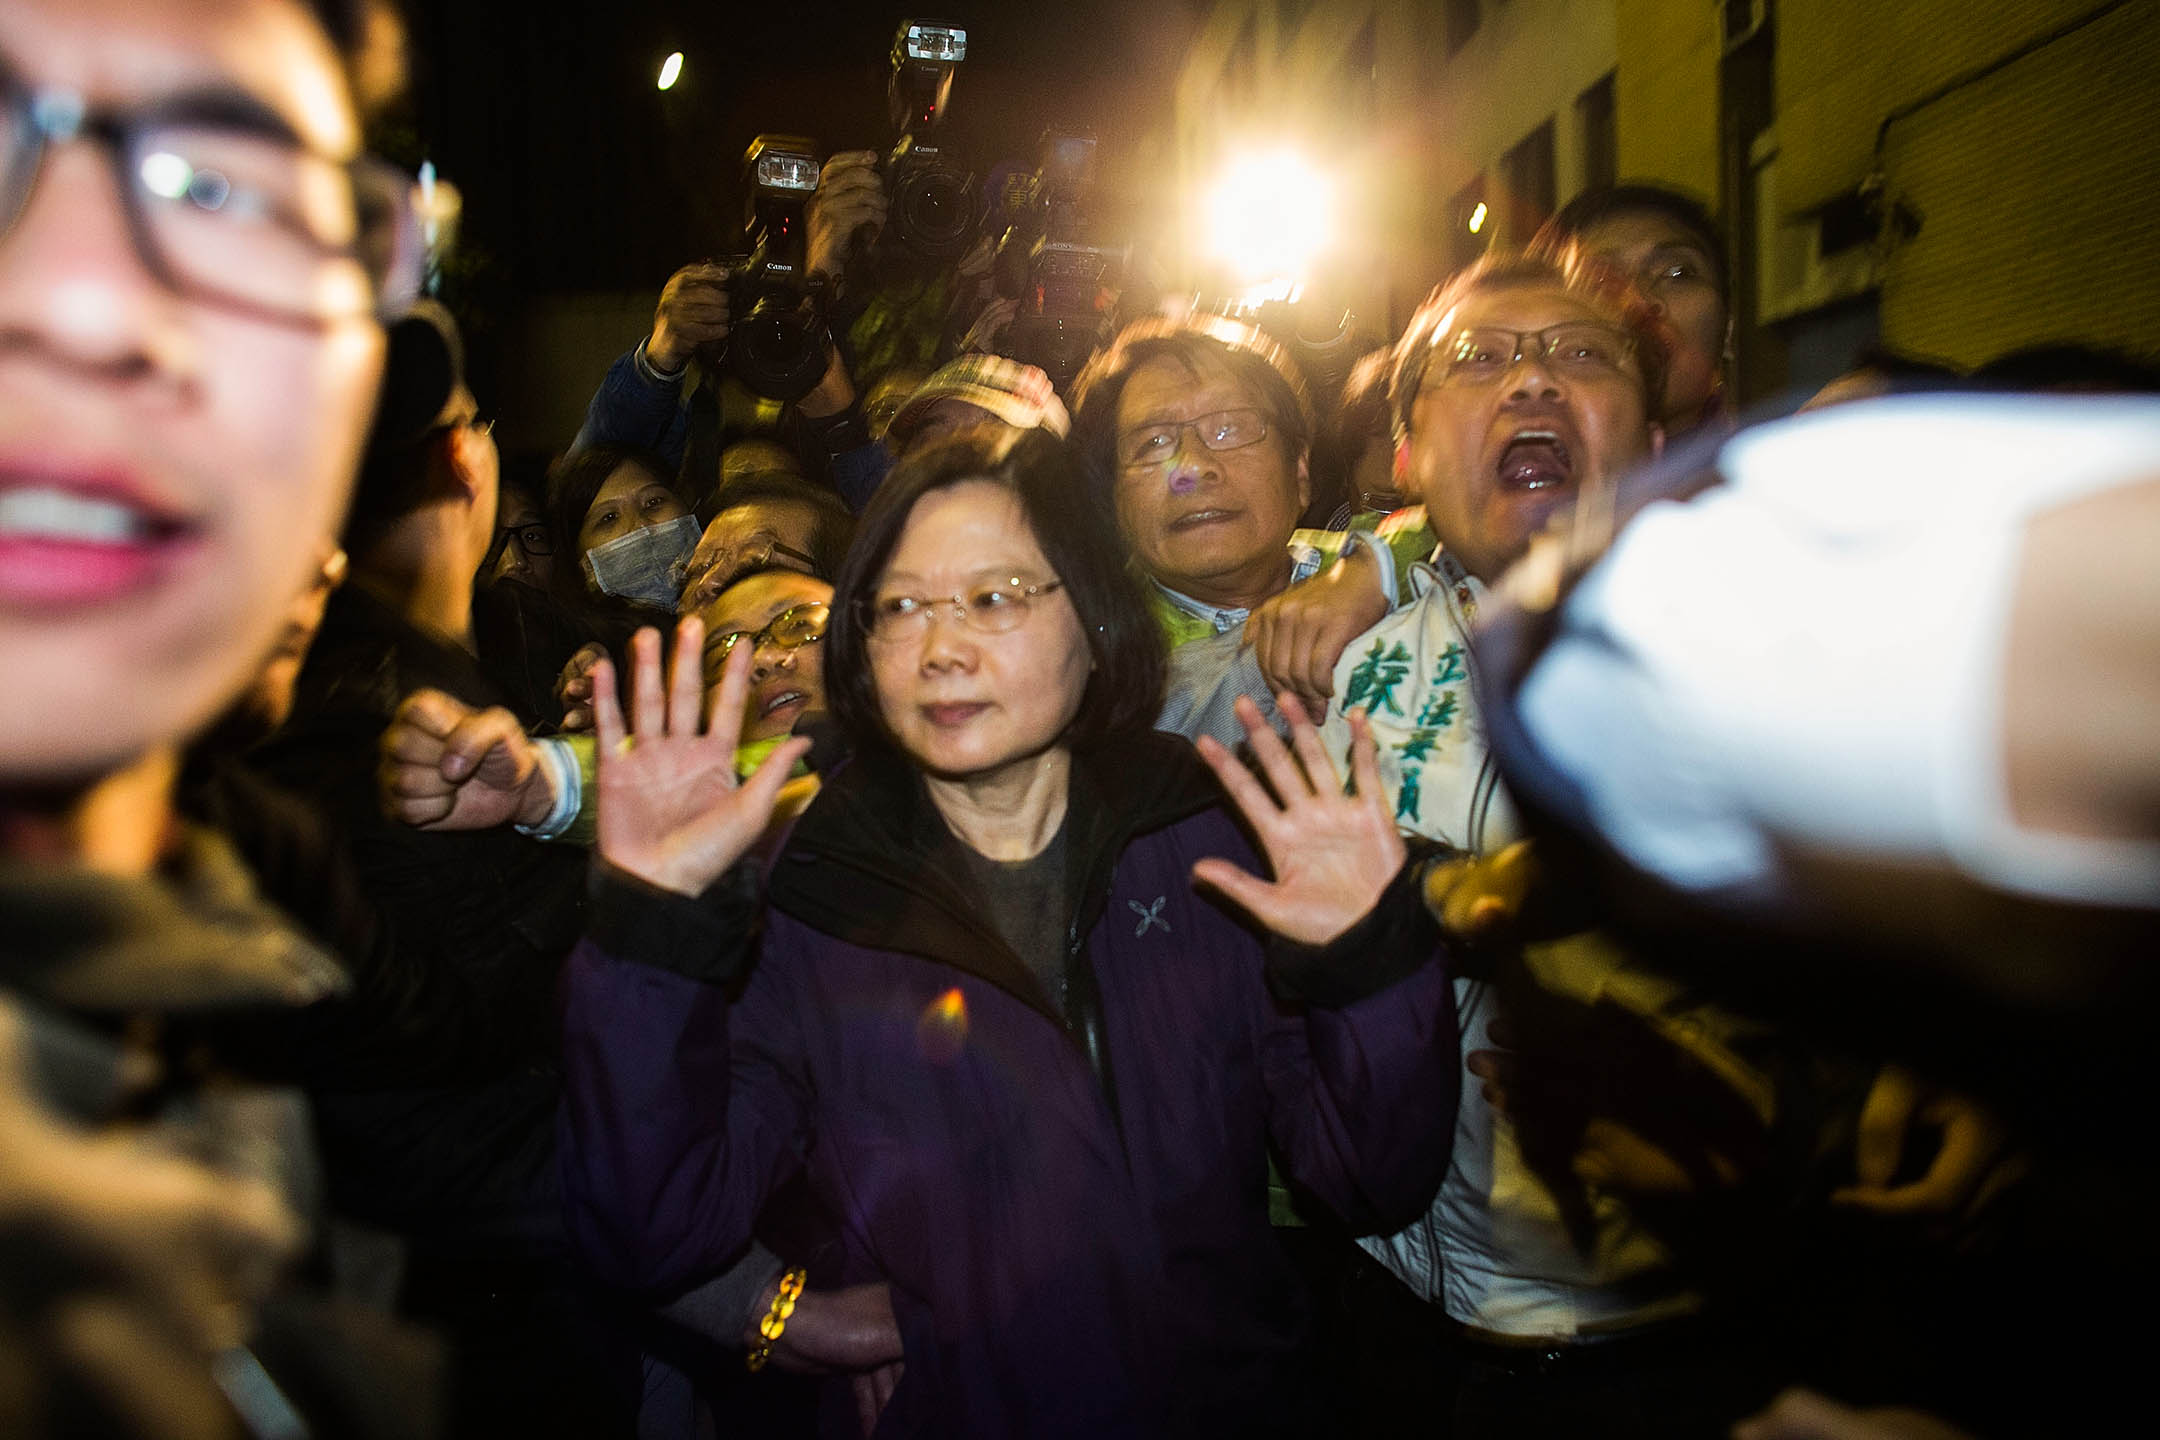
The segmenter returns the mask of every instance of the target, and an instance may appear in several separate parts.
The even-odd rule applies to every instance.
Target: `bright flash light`
[[[657,88],[662,91],[668,90],[679,80],[684,64],[684,56],[682,52],[674,52],[666,57],[660,70],[657,82]]]
[[[1252,281],[1280,277],[1293,284],[1301,281],[1331,239],[1334,199],[1329,179],[1294,151],[1279,150],[1256,153],[1239,159],[1226,170],[1208,200],[1207,227],[1210,250],[1243,280]]]
[[[1479,202],[1475,207],[1468,221],[1468,229],[1473,235],[1481,232],[1489,213],[1487,205],[1483,202]]]

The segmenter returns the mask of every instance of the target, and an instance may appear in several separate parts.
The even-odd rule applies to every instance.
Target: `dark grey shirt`
[[[973,890],[983,898],[986,918],[1032,974],[1061,1015],[1066,1012],[1065,979],[1065,941],[1071,902],[1066,825],[1062,825],[1041,853],[1024,861],[1002,862],[984,857],[963,842],[961,846]]]

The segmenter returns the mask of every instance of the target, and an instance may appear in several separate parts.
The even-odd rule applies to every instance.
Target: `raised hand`
[[[533,746],[516,717],[501,707],[480,711],[440,691],[423,689],[405,698],[381,738],[377,779],[382,806],[388,817],[421,829],[477,830],[515,823],[537,825],[547,818],[556,798]]]
[[[593,670],[596,731],[597,850],[609,864],[656,887],[695,897],[748,851],[772,818],[778,793],[810,742],[797,737],[777,748],[747,781],[737,784],[734,761],[753,647],[737,646],[729,656],[713,701],[709,728],[701,727],[703,622],[693,616],[679,623],[673,661],[663,684],[658,631],[642,628],[632,640],[632,711],[627,733],[612,664],[603,658]]]
[[[807,271],[837,280],[846,266],[849,247],[859,231],[874,239],[885,223],[889,203],[878,168],[878,155],[869,151],[845,151],[831,156],[822,167],[818,187],[807,208]]]
[[[659,370],[672,372],[682,369],[700,348],[720,342],[727,336],[731,319],[726,266],[704,261],[678,270],[667,282],[657,306],[653,328],[646,344],[646,360]]]
[[[1277,934],[1315,947],[1332,941],[1370,912],[1406,860],[1406,847],[1395,826],[1377,768],[1374,744],[1363,710],[1351,712],[1351,755],[1356,794],[1346,795],[1302,703],[1286,691],[1278,697],[1279,710],[1291,726],[1295,760],[1249,698],[1240,696],[1235,705],[1252,749],[1279,802],[1220,744],[1204,736],[1195,745],[1260,839],[1276,878],[1266,881],[1221,858],[1205,859],[1194,866],[1194,878],[1223,892]]]

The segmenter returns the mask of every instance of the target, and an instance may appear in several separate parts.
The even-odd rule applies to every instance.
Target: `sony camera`
[[[731,319],[726,345],[729,368],[753,393],[784,402],[800,399],[816,386],[827,370],[832,352],[822,279],[813,280],[807,272],[806,211],[818,184],[820,166],[814,143],[800,136],[758,135],[745,154],[746,202],[745,233],[751,252],[730,267],[729,288]]]
[[[901,251],[920,260],[947,261],[963,256],[976,237],[981,221],[978,177],[942,134],[956,67],[966,58],[966,29],[937,20],[904,20],[894,40],[888,98],[898,138],[887,159],[885,177],[891,203],[884,235]]]
[[[996,273],[1000,292],[1021,302],[1006,336],[1005,350],[1014,358],[1041,368],[1062,391],[1094,351],[1109,340],[1129,261],[1130,246],[1107,244],[1097,202],[1097,140],[1087,133],[1052,130],[1042,136],[1039,166],[1021,219],[1008,230],[1000,246]]]

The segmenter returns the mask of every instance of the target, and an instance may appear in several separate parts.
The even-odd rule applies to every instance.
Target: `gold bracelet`
[[[806,1284],[806,1271],[798,1268],[786,1271],[782,1276],[768,1313],[760,1322],[759,1327],[762,1342],[746,1355],[746,1368],[753,1373],[761,1370],[769,1360],[773,1344],[780,1339]]]

